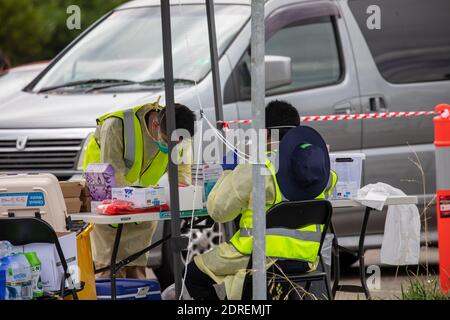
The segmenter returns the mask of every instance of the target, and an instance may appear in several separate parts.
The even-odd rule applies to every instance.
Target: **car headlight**
[[[79,171],[83,171],[84,164],[84,160],[86,153],[88,145],[91,139],[94,134],[94,132],[91,132],[84,141],[83,144],[82,148],[80,152],[78,160],[77,169]]]

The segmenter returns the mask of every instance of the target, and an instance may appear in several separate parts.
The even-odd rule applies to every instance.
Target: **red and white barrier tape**
[[[331,115],[313,116],[307,116],[301,117],[301,122],[310,122],[331,121],[354,120],[376,119],[387,118],[396,118],[407,117],[422,116],[437,115],[440,113],[433,111],[413,111],[409,112],[385,112],[379,113],[357,114]],[[230,121],[222,121],[223,127],[228,128],[232,124],[251,124],[253,120],[232,120]]]

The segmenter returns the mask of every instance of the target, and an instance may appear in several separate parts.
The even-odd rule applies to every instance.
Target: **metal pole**
[[[182,280],[181,259],[181,253],[179,244],[180,236],[180,220],[177,164],[172,161],[170,157],[176,145],[176,143],[170,139],[172,133],[176,128],[174,99],[173,70],[171,32],[170,5],[170,1],[165,0],[161,0],[162,37],[163,45],[165,89],[166,111],[166,124],[169,141],[169,155],[168,168],[170,192],[170,207],[172,215],[171,226],[172,241],[171,246],[174,264],[174,274],[176,294],[178,298],[181,293]]]
[[[218,57],[217,41],[216,34],[214,6],[214,0],[206,0],[206,6],[208,29],[209,40],[211,63],[211,68],[213,84],[214,97],[214,101],[216,121],[223,121],[223,106],[221,90],[221,86],[219,70]]]
[[[265,268],[266,256],[266,248],[265,235],[266,231],[265,192],[265,177],[262,173],[264,166],[264,160],[260,158],[261,153],[265,157],[265,139],[261,139],[259,132],[265,127],[265,66],[264,62],[265,50],[265,32],[264,9],[264,1],[251,1],[251,8],[252,12],[251,31],[251,93],[252,115],[252,127],[257,133],[258,139],[252,145],[257,146],[256,159],[252,159],[259,164],[253,164],[253,250],[253,300],[267,300],[266,272]]]
[[[215,115],[216,121],[224,121],[223,110],[223,105],[221,87],[219,67],[219,59],[218,54],[215,21],[214,0],[206,0],[206,7],[208,30],[209,41],[211,62],[211,69],[213,84],[214,99]],[[227,241],[231,238],[234,233],[234,226],[233,222],[223,224],[224,227],[225,239]],[[221,126],[216,123],[217,129],[222,130]],[[218,159],[221,159],[222,154],[220,154]]]

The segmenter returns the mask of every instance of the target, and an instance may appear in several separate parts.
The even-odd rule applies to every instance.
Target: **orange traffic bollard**
[[[437,207],[438,240],[439,252],[439,268],[441,289],[447,294],[450,288],[450,105],[444,104],[439,104],[435,110],[441,115],[434,118],[435,134],[436,160],[437,193],[436,191]]]

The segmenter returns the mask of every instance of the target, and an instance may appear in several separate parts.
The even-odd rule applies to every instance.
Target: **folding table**
[[[344,208],[365,207],[365,211],[359,237],[359,241],[358,250],[352,250],[338,245],[338,241],[334,229],[333,224],[331,224],[331,231],[335,236],[335,240],[333,244],[335,258],[334,281],[332,291],[334,296],[337,291],[352,292],[359,292],[364,293],[367,299],[371,298],[369,290],[366,283],[365,274],[365,268],[364,245],[367,227],[371,211],[376,210],[370,207],[365,206],[355,199],[350,199],[348,200],[331,200],[333,208]],[[354,255],[359,261],[359,273],[361,284],[361,286],[357,285],[339,285],[340,277],[339,254],[340,250]],[[386,199],[384,206],[397,205],[417,204],[419,199],[415,196],[391,196]]]
[[[358,250],[353,251],[339,246],[336,237],[334,242],[335,254],[335,263],[334,282],[332,291],[334,295],[337,291],[356,292],[363,292],[369,300],[370,298],[370,293],[367,286],[365,276],[364,244],[368,222],[370,214],[374,209],[363,205],[355,199],[350,199],[346,200],[329,200],[334,208],[353,208],[358,207],[365,208],[365,211],[359,239],[359,245]],[[118,226],[112,253],[110,266],[104,269],[110,268],[111,273],[111,296],[113,300],[116,299],[116,274],[118,270],[147,252],[164,242],[170,239],[171,235],[165,237],[146,248],[130,256],[119,262],[116,261],[123,225],[129,223],[153,221],[171,220],[171,212],[150,212],[152,213],[131,214],[110,216],[93,213],[86,213],[72,214],[71,217],[74,221],[81,220],[87,223],[100,224],[106,225],[113,224],[118,224]],[[339,255],[339,251],[346,251],[355,255],[359,260],[359,270],[361,286],[349,285],[340,285]],[[393,196],[386,199],[385,206],[394,205],[398,205],[417,204],[418,200],[416,196]],[[203,217],[208,215],[206,208],[194,211],[194,217]],[[180,218],[192,218],[192,211],[180,211]],[[334,233],[334,227],[331,231]]]
[[[171,238],[171,234],[154,243],[142,250],[126,258],[121,261],[117,262],[117,255],[119,248],[123,226],[124,224],[140,222],[171,220],[171,212],[151,212],[149,213],[130,214],[120,215],[103,215],[95,213],[80,213],[71,215],[71,219],[74,221],[79,221],[81,220],[87,223],[107,225],[114,224],[118,225],[111,257],[110,266],[96,271],[101,271],[110,269],[111,277],[111,297],[114,301],[116,298],[116,275],[118,270],[159,245]],[[206,209],[194,210],[194,216],[199,217],[208,215]],[[180,218],[192,218],[192,210],[180,212]]]

